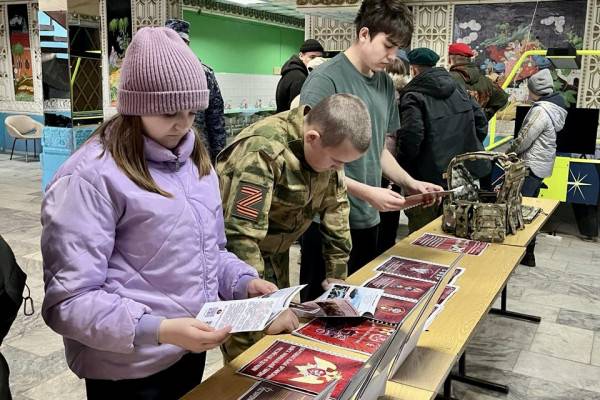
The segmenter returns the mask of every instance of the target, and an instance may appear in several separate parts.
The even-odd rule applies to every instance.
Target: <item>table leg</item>
[[[449,375],[445,380],[444,385],[443,394],[438,394],[435,399],[438,400],[457,400],[456,398],[452,397],[451,388],[452,390],[452,379]]]
[[[489,310],[490,314],[498,315],[514,319],[527,321],[529,322],[540,323],[542,317],[509,311],[507,309],[507,286],[504,286],[501,295],[501,305],[500,309],[495,309],[493,308]]]
[[[499,384],[481,379],[468,376],[466,373],[466,352],[463,352],[459,360],[458,370],[459,370],[457,374],[450,374],[449,379],[460,382],[477,387],[501,393],[508,394],[509,392],[509,386]]]

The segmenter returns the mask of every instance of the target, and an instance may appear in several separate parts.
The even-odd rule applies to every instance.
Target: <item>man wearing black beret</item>
[[[483,149],[482,143],[487,134],[487,121],[479,105],[457,84],[449,73],[443,68],[435,66],[440,56],[428,48],[415,48],[407,54],[413,79],[403,88],[399,95],[399,107],[401,127],[397,135],[397,162],[415,179],[431,182],[445,187],[446,183],[442,177],[451,159],[457,155]],[[409,230],[413,232],[439,216],[441,212],[441,206],[411,208],[405,211],[409,221]]]
[[[324,50],[321,44],[316,39],[308,39],[302,45],[299,50],[299,54],[294,54],[283,66],[281,72],[281,78],[278,84],[276,92],[276,97],[277,113],[290,110],[290,105],[293,99],[300,94],[301,89],[308,75],[308,70],[307,65],[314,58],[323,56]]]

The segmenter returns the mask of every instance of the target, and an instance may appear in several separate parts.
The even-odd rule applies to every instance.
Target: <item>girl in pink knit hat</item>
[[[222,344],[228,337],[230,328],[215,330],[194,318],[204,303],[225,299],[238,299],[266,294],[277,289],[274,285],[258,278],[256,270],[227,251],[218,181],[203,143],[192,127],[195,111],[207,109],[209,92],[201,63],[175,31],[167,28],[143,28],[136,33],[127,51],[122,70],[116,117],[104,123],[84,145],[62,166],[46,189],[42,210],[45,294],[42,313],[47,325],[64,337],[67,363],[78,376],[85,379],[88,399],[104,399],[113,396],[137,399],[177,399],[201,382],[206,351]],[[287,313],[268,328],[267,333],[296,329],[298,323],[293,314]]]

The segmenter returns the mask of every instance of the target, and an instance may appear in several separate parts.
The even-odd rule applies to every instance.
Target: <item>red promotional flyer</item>
[[[352,377],[363,365],[362,361],[332,354],[291,343],[278,340],[256,358],[240,369],[238,373],[258,379],[266,380],[311,393],[318,393],[325,389],[332,380],[339,380],[333,393],[334,399],[340,394],[349,382]]]
[[[450,267],[441,265],[402,257],[392,256],[382,264],[376,267],[375,271],[385,272],[390,274],[426,280],[436,282],[440,280],[449,268]]]
[[[457,267],[454,272],[452,277],[450,280],[449,284],[451,285],[455,284],[459,277],[464,273],[465,269],[460,267]]]
[[[374,318],[379,321],[395,324],[401,323],[415,306],[418,303],[406,300],[383,296],[378,303]]]
[[[437,304],[442,305],[453,295],[455,294],[459,287],[455,286],[447,285],[442,293],[442,294],[439,299]]]
[[[445,236],[428,233],[425,233],[419,238],[412,242],[412,244],[427,247],[453,252],[458,253],[462,253],[470,255],[480,255],[488,247],[489,243]]]
[[[397,276],[384,273],[381,273],[365,283],[364,286],[374,288],[383,289],[386,294],[393,296],[397,296],[416,301],[417,301],[436,283]]]
[[[312,321],[293,332],[293,334],[299,336],[315,340],[365,354],[373,354],[381,345],[394,331],[393,326],[375,321],[364,319],[359,320],[355,319],[332,320],[314,319]]]

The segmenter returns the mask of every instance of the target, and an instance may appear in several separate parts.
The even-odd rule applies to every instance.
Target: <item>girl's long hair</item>
[[[105,151],[109,151],[118,167],[139,187],[148,191],[172,198],[171,194],[161,189],[153,179],[149,171],[144,153],[143,126],[140,116],[130,116],[118,115],[105,122],[94,132],[89,141],[98,138],[104,148],[101,158]],[[194,147],[190,158],[197,168],[200,178],[209,174],[211,169],[210,157],[198,133],[193,129],[195,137]]]

